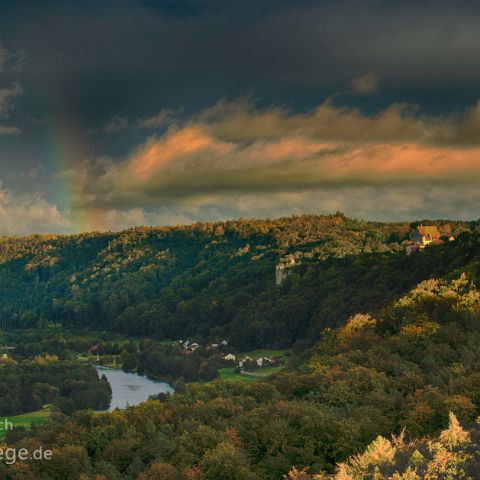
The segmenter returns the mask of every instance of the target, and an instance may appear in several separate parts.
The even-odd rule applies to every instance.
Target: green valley
[[[468,472],[476,465],[476,420],[480,414],[478,346],[480,342],[480,241],[477,223],[450,222],[456,240],[439,242],[407,255],[405,250],[412,225],[371,223],[350,219],[340,214],[324,217],[306,216],[287,219],[231,222],[156,229],[136,229],[116,234],[3,239],[0,291],[4,304],[1,342],[5,353],[0,361],[1,415],[14,417],[16,425],[27,427],[7,432],[2,441],[18,447],[43,445],[55,452],[51,461],[14,464],[0,471],[11,479],[37,478],[59,480],[67,477],[97,480],[163,479],[184,480],[281,480],[334,479],[417,480],[436,470]],[[141,404],[112,412],[98,413],[108,400],[108,382],[96,374],[92,361],[170,382],[176,394],[161,393]],[[469,442],[447,444],[448,432],[468,432]],[[286,257],[289,271],[278,283],[276,265]],[[17,293],[26,282],[32,286],[24,297]],[[12,396],[6,386],[17,381]],[[52,409],[38,410],[47,403]]]

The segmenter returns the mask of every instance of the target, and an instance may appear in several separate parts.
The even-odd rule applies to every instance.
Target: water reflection
[[[155,395],[161,393],[173,392],[173,390],[167,383],[152,380],[146,377],[133,373],[126,373],[121,370],[100,366],[96,366],[97,371],[99,376],[104,375],[107,377],[112,389],[112,398],[109,410],[111,411],[117,408],[123,409],[129,405],[131,406],[136,405],[148,399],[151,395]]]

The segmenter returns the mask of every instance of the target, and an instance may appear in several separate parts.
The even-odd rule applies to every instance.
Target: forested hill
[[[325,326],[338,326],[353,313],[377,310],[424,279],[446,275],[456,270],[469,271],[475,280],[480,251],[476,225],[449,221],[457,241],[429,248],[421,253],[406,257],[403,243],[411,229],[409,223],[385,224],[354,220],[338,214],[328,216],[302,216],[272,220],[243,220],[174,227],[138,228],[118,233],[92,233],[69,236],[32,236],[21,238],[0,238],[0,327],[7,328],[41,326],[51,322],[113,330],[133,334],[153,335],[162,338],[191,337],[201,339],[227,338],[238,348],[289,346],[305,339],[314,340]],[[279,286],[275,286],[275,267],[287,254],[295,254],[296,264],[291,273]]]

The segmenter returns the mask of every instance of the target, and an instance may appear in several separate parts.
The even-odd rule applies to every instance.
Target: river
[[[164,382],[155,381],[135,373],[127,373],[119,369],[114,369],[102,366],[95,366],[99,376],[104,375],[107,377],[112,389],[112,397],[109,410],[111,411],[117,408],[123,409],[129,406],[137,405],[148,399],[152,395],[160,393],[174,392],[171,386]]]

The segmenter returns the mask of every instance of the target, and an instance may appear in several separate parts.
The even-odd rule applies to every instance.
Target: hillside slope
[[[418,282],[434,275],[443,275],[470,262],[471,258],[465,255],[462,241],[429,249],[421,255],[405,256],[402,244],[410,228],[408,224],[385,224],[353,220],[338,214],[329,216],[305,216],[272,220],[245,220],[179,227],[139,228],[117,233],[95,233],[70,236],[32,236],[24,238],[1,238],[0,243],[0,328],[10,328],[40,326],[50,322],[60,322],[68,326],[84,326],[163,338],[195,337],[199,339],[227,338],[239,348],[291,346],[296,340],[314,339],[325,326],[338,326],[353,313],[375,310],[402,294]],[[295,253],[297,261],[293,273],[279,286],[275,286],[275,267],[283,256]],[[472,226],[457,222],[452,224],[456,236]],[[477,255],[470,246],[469,255]]]
[[[452,280],[432,279],[423,282],[375,315],[355,314],[341,328],[324,330],[321,340],[308,351],[294,356],[291,366],[267,380],[248,384],[221,382],[189,385],[173,396],[160,395],[158,399],[128,409],[99,415],[90,411],[77,412],[70,417],[55,414],[44,428],[35,431],[7,433],[7,442],[16,442],[16,447],[41,445],[54,451],[53,461],[18,463],[7,469],[11,479],[40,478],[60,480],[75,472],[76,477],[126,480],[155,478],[179,480],[278,480],[286,478],[304,480],[311,478],[345,480],[381,479],[401,480],[478,478],[478,427],[475,422],[480,413],[480,291],[465,273]],[[448,427],[450,411],[464,424],[472,425],[470,444],[450,414],[450,428],[436,440],[429,441]],[[394,444],[386,440],[392,432],[399,436],[403,430],[406,436]],[[347,462],[336,472],[338,462]],[[373,441],[366,453],[359,455]]]

